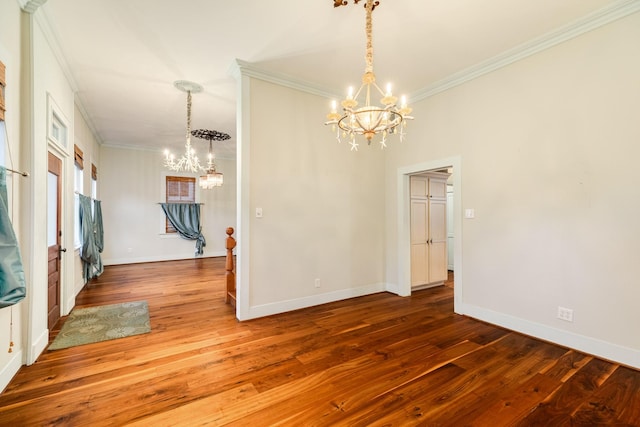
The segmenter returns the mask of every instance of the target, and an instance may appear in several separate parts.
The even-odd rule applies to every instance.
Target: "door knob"
[[[66,252],[68,250],[65,248],[59,247],[59,259],[61,259],[61,256],[62,252]]]

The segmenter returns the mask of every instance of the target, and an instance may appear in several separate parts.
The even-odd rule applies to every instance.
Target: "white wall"
[[[23,82],[23,71],[21,61],[21,34],[23,30],[20,17],[21,11],[16,1],[2,1],[0,5],[0,60],[5,64],[7,84],[5,95],[7,113],[5,122],[9,146],[5,148],[3,166],[24,170],[23,157],[20,150],[20,142],[24,136],[21,127],[20,114],[24,106],[21,100],[20,92]],[[23,335],[24,328],[23,317],[26,312],[26,302],[24,300],[11,308],[0,309],[0,392],[5,387],[22,364],[24,344]],[[10,214],[20,247],[24,244],[26,237],[22,230],[21,222],[23,219],[19,213],[20,197],[28,187],[26,182],[29,178],[9,174],[7,180]],[[13,316],[13,353],[8,353],[10,342],[10,325]],[[9,159],[13,158],[13,165]],[[11,153],[9,157],[9,148]]]
[[[47,30],[39,16],[40,10],[34,15],[25,15],[31,21],[31,55],[33,79],[32,89],[33,132],[29,155],[31,176],[28,181],[31,185],[27,202],[23,205],[25,217],[30,218],[30,247],[22,254],[29,266],[27,276],[31,286],[28,329],[27,334],[29,345],[26,362],[32,364],[48,343],[47,312],[48,291],[47,244],[46,234],[47,228],[47,199],[41,195],[47,194],[47,151],[54,151],[62,160],[62,197],[61,228],[62,234],[61,245],[69,250],[73,247],[73,172],[74,94],[59,62],[54,48],[46,34]],[[61,302],[63,314],[69,313],[71,307],[66,304],[75,296],[74,281],[74,257],[64,255],[61,262]],[[68,139],[65,146],[52,143],[48,129],[51,108],[55,108],[68,127]]]
[[[160,151],[139,150],[109,146],[102,146],[101,152],[99,181],[105,234],[105,245],[103,253],[103,261],[105,265],[193,258],[195,253],[195,242],[179,238],[176,234],[165,235],[165,217],[158,203],[165,200],[164,189],[166,175],[177,175],[162,167],[163,155]],[[216,159],[217,170],[224,174],[224,186],[208,190],[198,190],[197,199],[201,204],[201,218],[203,234],[206,240],[205,257],[225,255],[226,228],[230,226],[235,228],[236,182],[236,171],[235,160]]]
[[[462,208],[475,208],[476,219],[461,220],[462,270],[456,293],[461,299],[460,312],[640,368],[640,335],[631,331],[640,321],[637,255],[640,251],[640,202],[638,166],[640,131],[637,121],[640,104],[640,12],[416,104],[415,121],[411,126],[408,143],[387,151],[387,201],[396,203],[398,171],[419,163],[457,157],[461,159],[460,175]],[[387,279],[392,282],[403,276],[398,261],[397,209],[390,209],[387,218]],[[572,324],[556,319],[558,305],[575,310]]]
[[[2,21],[0,28],[0,52],[7,67],[7,76],[12,87],[7,89],[7,101],[10,112],[7,122],[14,159],[17,167],[30,173],[29,177],[20,180],[17,187],[20,195],[13,200],[14,206],[19,206],[19,219],[14,224],[17,229],[27,284],[27,298],[13,309],[15,348],[12,354],[0,353],[0,388],[4,388],[21,364],[32,364],[48,344],[47,313],[47,199],[41,195],[47,194],[47,151],[52,148],[63,160],[62,243],[63,247],[72,247],[73,239],[73,199],[72,166],[69,162],[69,151],[73,146],[73,124],[74,114],[73,91],[63,72],[56,56],[56,48],[49,43],[46,28],[38,17],[38,13],[31,15],[21,12],[16,2],[7,1],[0,4],[0,14]],[[52,147],[47,130],[50,109],[53,104],[67,125],[69,132],[69,140],[67,146]],[[63,315],[72,308],[64,303],[72,300],[75,295],[74,282],[74,257],[64,257],[61,266],[61,290]],[[10,309],[0,312],[0,327],[9,332]],[[0,343],[3,347],[9,335],[2,333]]]
[[[346,144],[337,144],[333,131],[321,125],[329,104],[328,99],[243,75],[240,85],[243,89],[239,125],[242,184],[239,198],[240,248],[238,252],[238,318],[245,319],[384,290],[384,155],[378,148],[364,148],[358,153],[351,152]],[[255,208],[263,208],[263,218],[255,218]],[[315,288],[315,279],[320,279],[320,288]]]

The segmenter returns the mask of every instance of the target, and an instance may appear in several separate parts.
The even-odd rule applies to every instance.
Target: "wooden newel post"
[[[236,300],[235,273],[233,251],[236,245],[236,240],[232,236],[234,230],[231,226],[226,229],[227,238],[226,239],[226,284],[225,303],[230,303],[235,306]]]

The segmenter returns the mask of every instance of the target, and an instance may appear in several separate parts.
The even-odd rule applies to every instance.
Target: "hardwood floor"
[[[234,425],[245,426],[334,426],[339,425],[372,426],[424,425],[429,426],[551,426],[640,425],[640,372],[596,358],[453,314],[453,291],[450,285],[417,292],[408,299],[386,293],[371,295],[247,322],[237,322],[231,307],[223,303],[225,289],[224,258],[217,258],[111,267],[77,297],[77,307],[138,300],[148,300],[152,333],[44,353],[33,366],[23,367],[0,397],[0,426],[114,426],[123,425],[156,426]]]

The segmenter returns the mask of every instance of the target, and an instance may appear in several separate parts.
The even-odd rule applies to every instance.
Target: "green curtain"
[[[91,279],[98,276],[102,273],[103,269],[102,263],[100,255],[100,251],[96,243],[96,237],[97,231],[94,225],[94,221],[92,217],[91,204],[91,198],[80,194],[79,199],[80,211],[79,211],[82,240],[82,244],[80,252],[80,256],[83,266],[83,275],[86,284]]]
[[[181,237],[191,240],[196,240],[196,255],[203,255],[203,247],[207,245],[205,239],[201,232],[200,215],[200,205],[195,203],[160,203],[161,206],[167,218]]]
[[[26,285],[24,271],[21,256],[19,250],[16,236],[11,222],[9,218],[6,179],[6,169],[0,165],[0,308],[6,307],[16,304],[26,297]]]
[[[95,199],[94,201],[93,224],[95,243],[96,248],[98,252],[97,257],[97,263],[94,265],[95,269],[94,273],[92,277],[96,277],[100,275],[104,270],[104,268],[101,257],[104,247],[104,235],[102,215],[101,206],[101,201]]]

